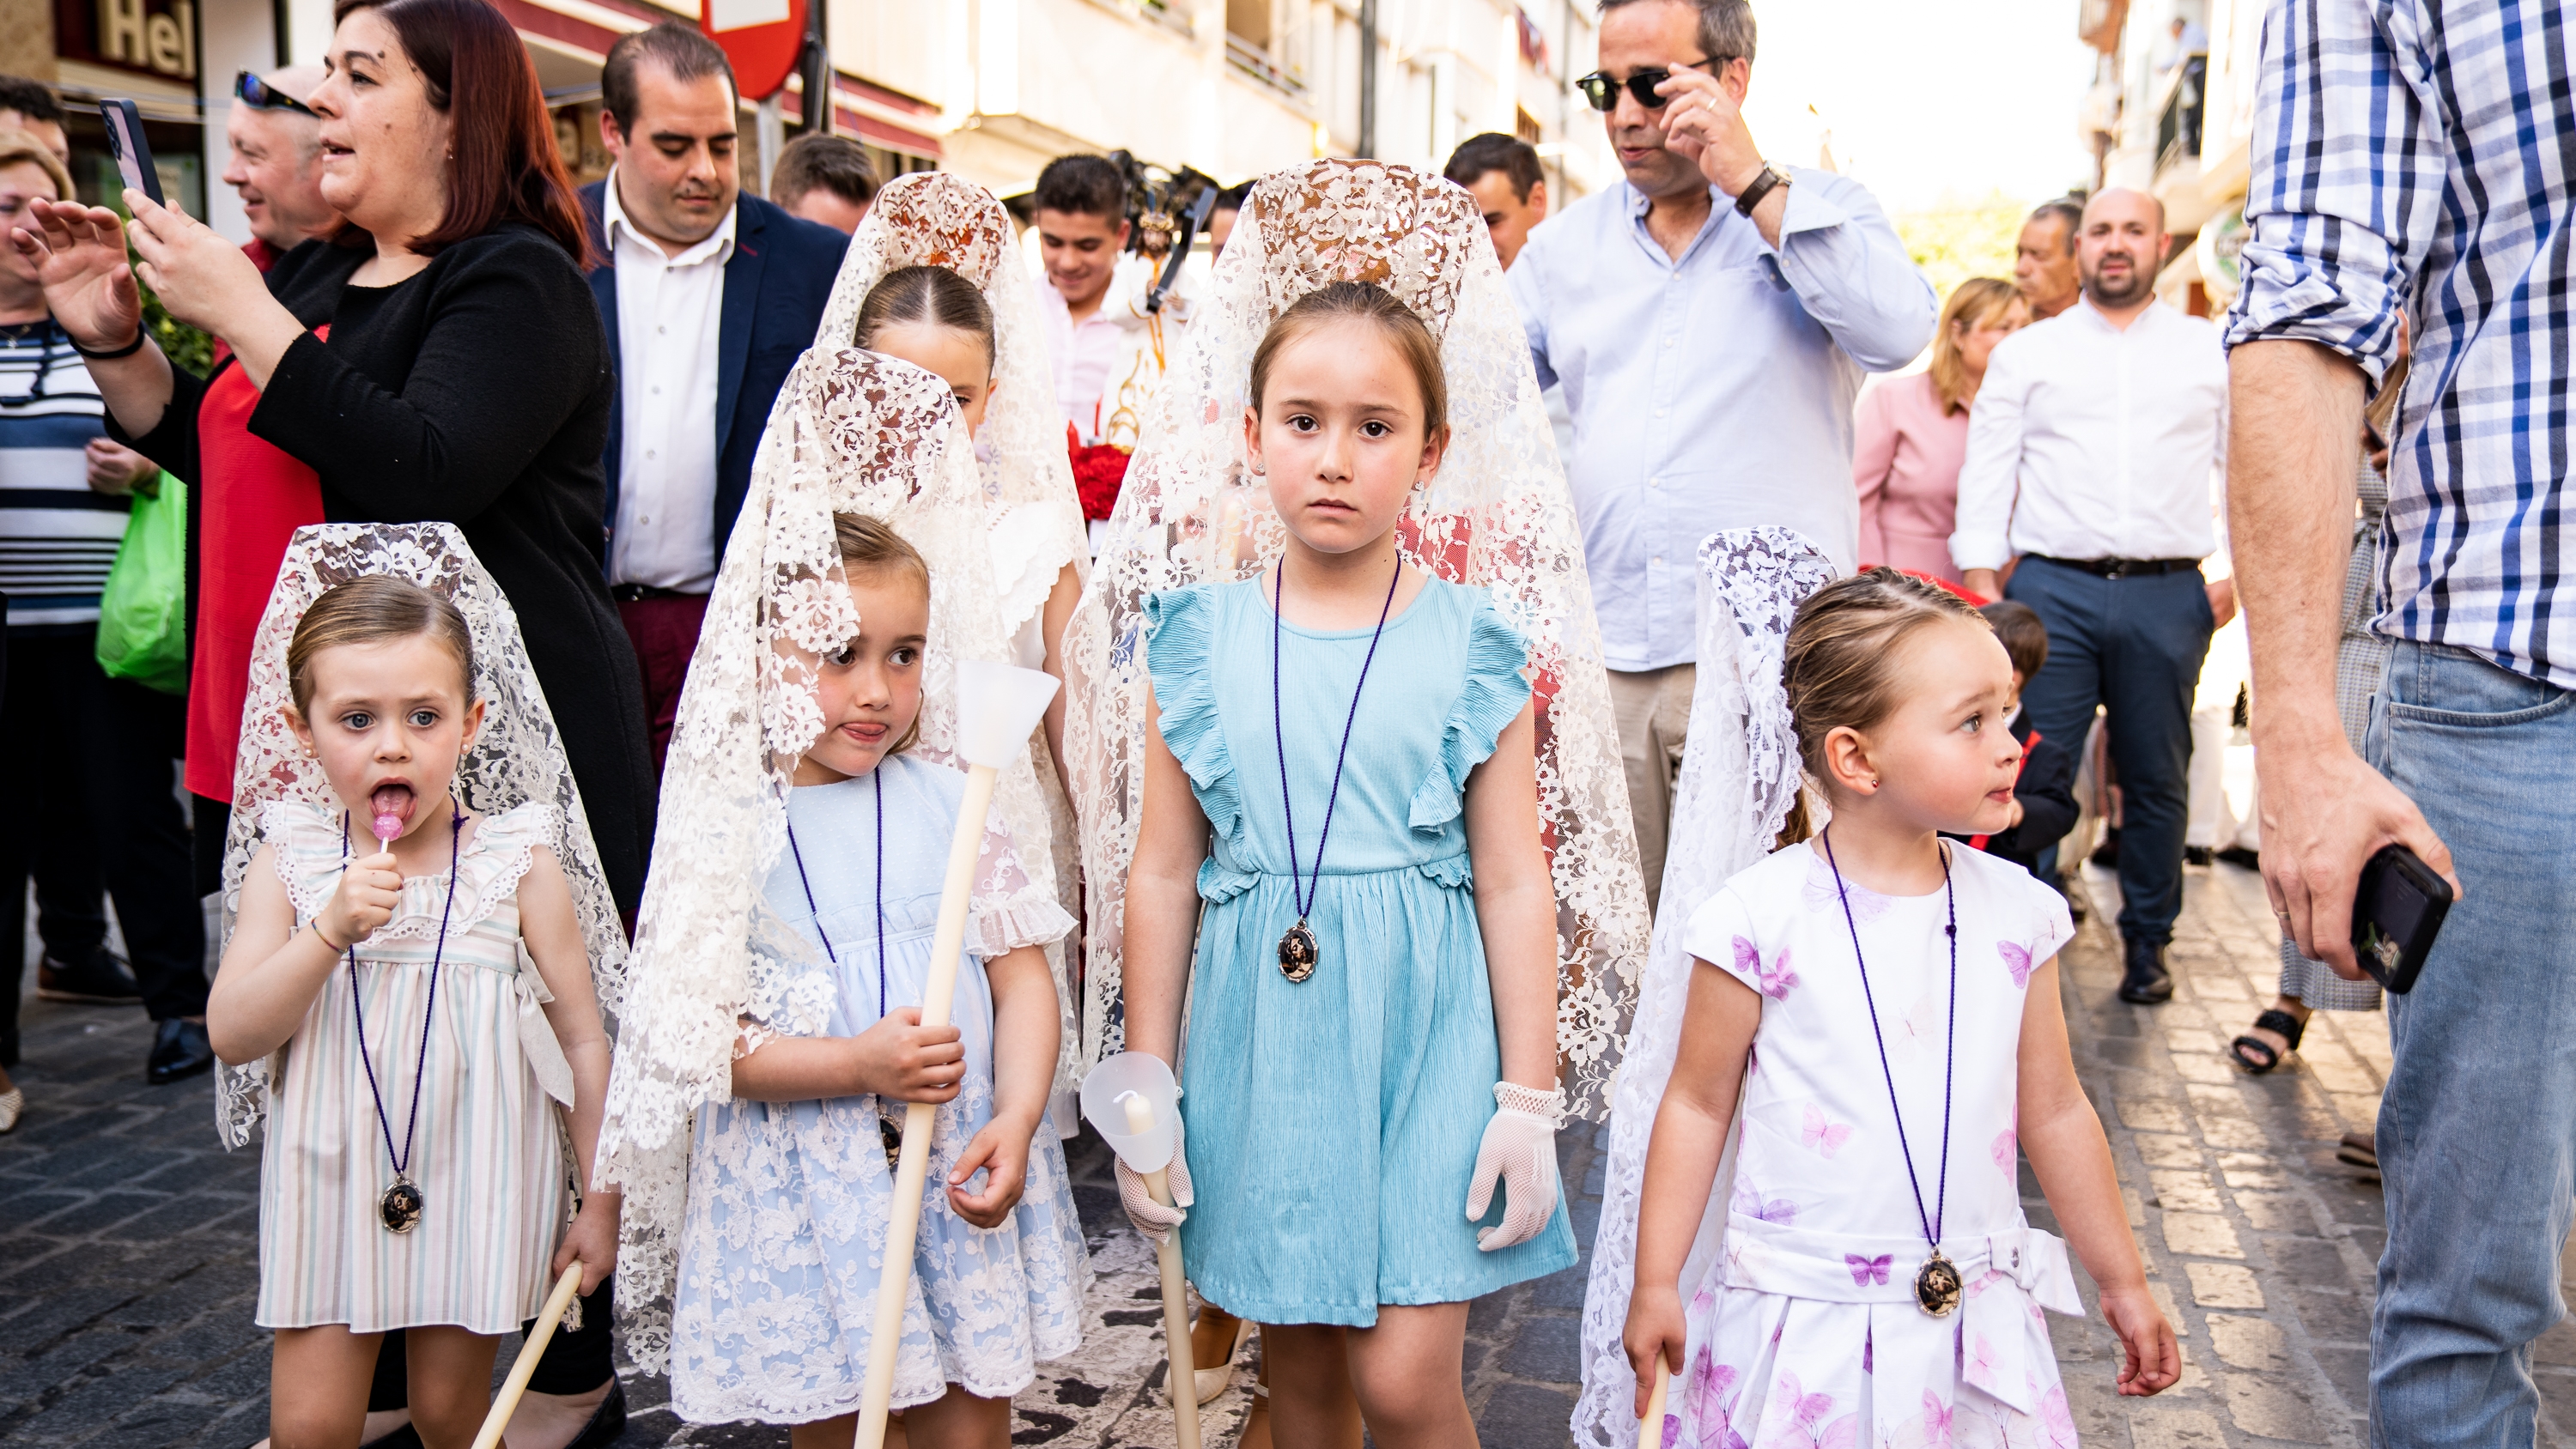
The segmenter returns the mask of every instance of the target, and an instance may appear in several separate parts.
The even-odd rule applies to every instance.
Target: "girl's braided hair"
[[[1784,682],[1800,756],[1807,773],[1820,781],[1826,777],[1824,742],[1835,728],[1867,729],[1885,719],[1898,703],[1896,660],[1901,644],[1922,628],[1944,620],[1971,621],[1990,628],[1987,619],[1963,599],[1921,578],[1881,564],[1831,583],[1800,604],[1787,637],[1784,656]],[[1778,843],[1794,843],[1810,833],[1802,800]]]

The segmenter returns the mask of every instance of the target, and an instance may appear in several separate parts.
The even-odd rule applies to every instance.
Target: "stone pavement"
[[[266,1434],[270,1344],[252,1322],[257,1293],[257,1150],[225,1153],[215,1141],[209,1081],[154,1088],[141,1079],[151,1032],[141,1010],[54,1005],[32,999],[33,968],[22,1012],[24,1062],[13,1074],[30,1099],[25,1120],[0,1142],[0,1445],[33,1449],[241,1449]],[[1071,1151],[1080,1216],[1089,1230],[1095,1277],[1086,1342],[1071,1360],[1042,1366],[1037,1383],[1017,1397],[1014,1443],[1072,1446],[1170,1446],[1175,1431],[1164,1394],[1159,1280],[1150,1246],[1124,1223],[1105,1148],[1087,1132]],[[1476,1304],[1467,1356],[1470,1402],[1491,1445],[1561,1445],[1570,1408],[1583,1267]],[[632,1421],[618,1449],[674,1444],[785,1448],[786,1431],[753,1425],[684,1426],[668,1411],[666,1383],[625,1370]],[[1581,1238],[1588,1240],[1598,1204],[1590,1132],[1567,1132],[1561,1155]],[[1229,1392],[1201,1410],[1208,1445],[1231,1445],[1249,1401],[1249,1364]]]
[[[2111,879],[2091,872],[2095,911],[2065,955],[2064,989],[2080,1073],[2102,1114],[2156,1290],[2169,1304],[2188,1359],[2184,1383],[2151,1401],[2121,1401],[2111,1391],[2118,1347],[2096,1320],[2052,1320],[2084,1444],[2155,1449],[2363,1443],[2370,1274],[2383,1237],[2377,1184],[2333,1158],[2339,1136],[2371,1125],[2388,1058],[2383,1016],[2318,1015],[2299,1056],[2271,1077],[2249,1078],[2229,1065],[2222,1048],[2272,995],[2278,963],[2259,880],[2224,865],[2187,871],[2187,904],[2172,953],[2177,998],[2159,1009],[2119,1004]],[[47,1449],[241,1449],[265,1432],[269,1351],[250,1319],[256,1292],[256,1155],[216,1147],[207,1082],[153,1089],[140,1080],[149,1031],[139,1011],[29,1004],[25,1008],[27,1120],[0,1144],[0,1445]],[[1118,1215],[1105,1151],[1087,1137],[1073,1151],[1076,1188],[1098,1275],[1085,1347],[1019,1397],[1016,1444],[1168,1446],[1172,1421],[1161,1391],[1159,1295],[1151,1255]],[[1477,1302],[1471,1312],[1467,1395],[1487,1446],[1564,1445],[1584,1266]],[[663,1444],[784,1447],[785,1432],[756,1426],[683,1427],[669,1414],[659,1381],[629,1377],[634,1418],[621,1449]],[[2537,1345],[2546,1443],[2576,1446],[2576,1324],[2560,1324]],[[1591,1238],[1600,1192],[1595,1131],[1562,1133],[1561,1155],[1579,1243]],[[1250,1375],[1239,1371],[1234,1388],[1204,1411],[1211,1446],[1231,1445]],[[2026,1173],[2023,1191],[2035,1223],[2054,1225]]]

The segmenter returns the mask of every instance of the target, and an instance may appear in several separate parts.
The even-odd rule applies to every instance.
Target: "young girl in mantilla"
[[[1007,1445],[1011,1396],[1078,1342],[1088,1263],[1047,1101],[1058,1055],[1059,1002],[1042,950],[1073,923],[1025,867],[998,810],[978,869],[952,1027],[922,1028],[919,1011],[963,774],[943,761],[955,731],[957,662],[1000,656],[1006,644],[981,580],[983,520],[964,431],[942,378],[850,347],[816,347],[783,391],[680,707],[604,1146],[606,1176],[627,1186],[627,1327],[639,1363],[669,1366],[675,1412],[688,1421],[790,1424],[798,1449],[846,1449],[872,1356],[894,1354],[894,1401],[913,1445]],[[938,1104],[911,1293],[898,1345],[871,1341],[904,1103]],[[1035,788],[1025,759],[1012,767],[1022,799]]]
[[[1474,1438],[1460,1385],[1467,1301],[1575,1260],[1552,1144],[1568,1097],[1595,1098],[1609,1069],[1593,1011],[1613,1013],[1642,936],[1642,900],[1611,750],[1606,688],[1567,501],[1522,343],[1472,200],[1449,184],[1376,163],[1322,162],[1261,181],[1219,269],[1214,295],[1148,428],[1067,645],[1074,695],[1068,739],[1092,895],[1090,1044],[1176,1060],[1183,1084],[1174,1212],[1119,1169],[1128,1213],[1150,1235],[1179,1228],[1189,1275],[1208,1300],[1261,1325],[1276,1442],[1307,1445],[1462,1443]],[[1552,698],[1544,745],[1533,705],[1533,675]]]
[[[585,1193],[610,1064],[600,1005],[616,1000],[624,946],[577,794],[508,605],[451,526],[304,528],[291,545],[255,645],[225,882],[233,928],[209,1004],[209,1031],[225,1069],[219,1103],[226,1142],[237,1146],[264,1115],[259,1322],[275,1331],[271,1431],[278,1442],[357,1442],[381,1335],[406,1329],[412,1422],[432,1449],[464,1449],[484,1416],[497,1340],[533,1318],[555,1277],[577,1260],[588,1293],[613,1269],[619,1206],[615,1193]]]
[[[1831,810],[1823,829],[1741,870],[1697,903],[1668,889],[1689,961],[1686,1004],[1637,1187],[1615,1128],[1607,1217],[1637,1202],[1631,1282],[1597,1270],[1587,1318],[1624,1306],[1624,1377],[1587,1363],[1588,1388],[1634,1415],[1645,1406],[1658,1360],[1674,1376],[1664,1424],[1645,1426],[1652,1441],[1693,1446],[1799,1442],[1910,1446],[2076,1443],[2073,1418],[2041,1311],[2083,1312],[2066,1253],[2070,1241],[2099,1287],[2101,1309],[2124,1349],[2118,1392],[2150,1395],[2174,1383],[2181,1369],[2171,1329],[2149,1293],[2100,1126],[2074,1074],[2060,1002],[2056,951],[2074,934],[2062,900],[2018,868],[1939,836],[1993,830],[2010,810],[2020,749],[2004,726],[2012,666],[1982,615],[1924,581],[1881,567],[1820,587],[1795,610],[1775,684],[1745,669],[1746,718],[1782,701],[1796,757],[1752,751],[1747,793],[1781,807],[1802,768]],[[2019,1163],[2025,1155],[2067,1239],[2028,1226],[2020,1207]],[[1757,540],[1704,566],[1781,563],[1780,539]],[[1606,1231],[1595,1253],[1624,1262],[1622,1235]],[[1713,1187],[1724,1195],[1721,1241],[1711,1231]],[[1733,832],[1730,818],[1692,820],[1693,831]],[[1733,1128],[1731,1182],[1718,1178]],[[1716,617],[1758,627],[1742,610]]]

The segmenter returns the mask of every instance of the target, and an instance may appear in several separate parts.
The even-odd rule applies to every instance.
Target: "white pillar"
[[[288,17],[287,43],[268,64],[321,64],[334,30],[332,0],[285,0]]]
[[[221,235],[239,244],[250,240],[246,217],[236,193],[220,179],[228,161],[227,122],[233,102],[234,75],[241,70],[270,71],[276,64],[274,12],[268,0],[199,0],[201,57],[200,88],[204,108],[203,147],[206,222]]]

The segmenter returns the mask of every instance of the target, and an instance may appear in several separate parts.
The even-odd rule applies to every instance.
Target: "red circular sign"
[[[765,100],[782,90],[801,58],[808,17],[808,0],[707,0],[702,9],[701,28],[724,51],[733,67],[742,98],[756,102]]]

